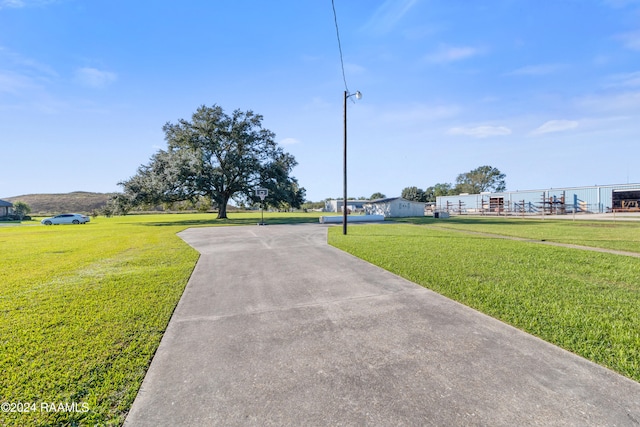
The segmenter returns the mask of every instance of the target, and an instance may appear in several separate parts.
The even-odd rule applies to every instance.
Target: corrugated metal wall
[[[557,214],[577,212],[585,212],[602,213],[610,211],[612,204],[612,196],[613,190],[640,189],[640,184],[618,184],[587,187],[554,188],[545,190],[534,190],[494,193],[448,196],[437,197],[436,206],[438,210],[456,213],[498,213]]]

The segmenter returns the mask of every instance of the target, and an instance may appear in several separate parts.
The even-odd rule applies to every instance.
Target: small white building
[[[325,202],[325,212],[343,212],[342,207],[344,203],[344,199],[339,199],[335,200],[329,200]],[[347,200],[348,212],[352,213],[361,212],[364,210],[364,204],[369,203],[369,200]]]
[[[425,216],[425,202],[417,202],[408,200],[401,197],[396,197],[394,198],[387,198],[370,201],[364,205],[365,214],[370,215],[382,215],[385,217],[408,217]]]

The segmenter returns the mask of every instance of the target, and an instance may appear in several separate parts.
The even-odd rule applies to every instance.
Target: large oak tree
[[[159,151],[152,156],[149,163],[140,167],[136,175],[120,183],[132,205],[165,203],[209,197],[218,206],[218,218],[227,218],[227,205],[232,199],[240,203],[250,204],[259,201],[255,196],[255,189],[261,187],[269,189],[268,203],[274,205],[285,203],[293,207],[299,207],[304,201],[305,191],[290,174],[297,163],[293,156],[283,151],[274,140],[276,134],[262,127],[262,116],[250,111],[235,110],[231,115],[226,115],[222,108],[216,105],[209,107],[202,105],[192,116],[191,121],[180,119],[177,124],[166,123],[163,128],[168,149]]]

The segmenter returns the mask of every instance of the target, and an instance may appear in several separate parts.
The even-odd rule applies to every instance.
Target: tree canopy
[[[448,183],[438,183],[424,190],[425,198],[425,202],[435,202],[437,197],[450,195],[454,190],[452,184]]]
[[[19,201],[15,203],[14,202],[13,207],[14,215],[18,217],[21,221],[22,220],[31,213],[31,207],[27,204],[25,202]]]
[[[457,194],[464,193],[477,194],[488,191],[497,192],[505,191],[506,187],[505,180],[506,175],[500,172],[497,168],[489,166],[481,166],[466,173],[464,173],[457,176],[455,189]]]
[[[139,167],[136,175],[120,183],[131,205],[168,203],[187,200],[194,201],[206,196],[218,206],[218,218],[227,218],[227,204],[232,200],[244,204],[253,204],[260,201],[255,195],[255,189],[261,187],[270,190],[265,203],[275,206],[299,207],[304,201],[305,190],[290,173],[297,164],[293,156],[283,151],[274,140],[276,134],[262,127],[263,117],[251,111],[236,110],[230,115],[225,114],[222,108],[216,105],[209,107],[202,105],[192,116],[191,121],[180,119],[177,124],[166,123],[163,128],[168,149],[159,151],[152,156],[149,163]]]
[[[401,197],[408,200],[419,202],[426,202],[425,196],[425,192],[417,187],[411,186],[412,187],[407,187],[403,189],[401,193]]]

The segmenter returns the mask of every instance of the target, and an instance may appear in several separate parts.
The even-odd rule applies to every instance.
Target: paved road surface
[[[640,426],[640,384],[632,381],[340,251],[326,244],[326,225],[308,225],[198,228],[186,230],[179,235],[202,254],[160,345],[128,417],[125,426],[237,426],[256,425],[329,426],[467,425],[490,426]]]

